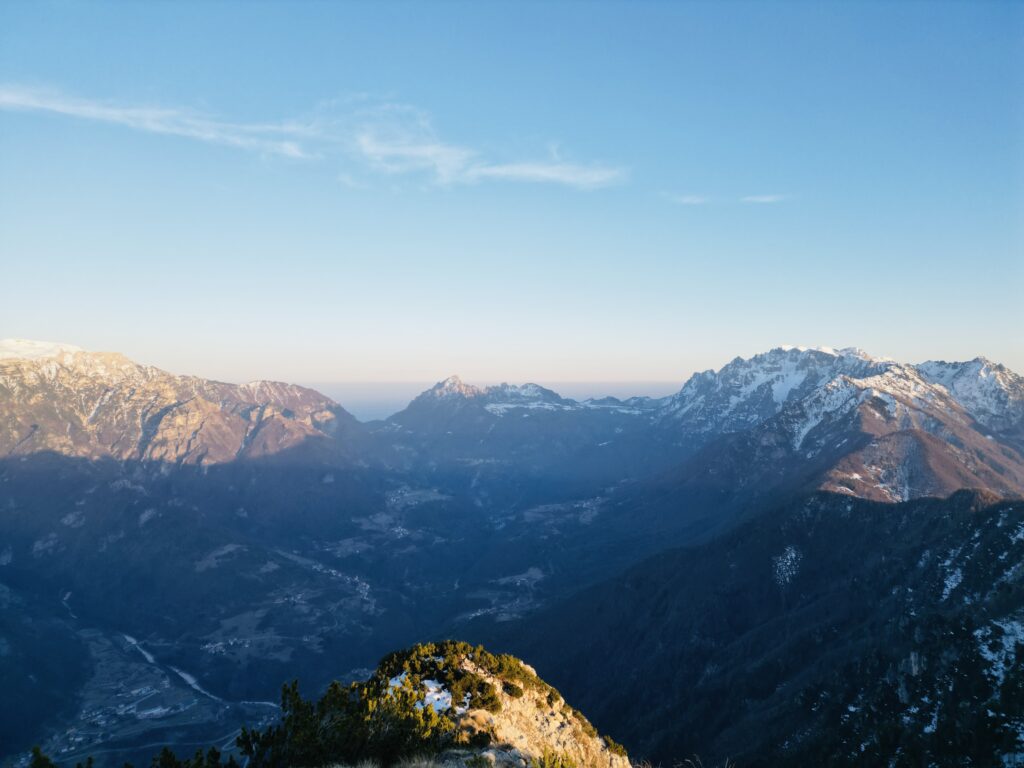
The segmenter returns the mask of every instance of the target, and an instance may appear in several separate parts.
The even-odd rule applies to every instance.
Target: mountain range
[[[917,611],[975,648],[978,687],[997,645],[1004,668],[1018,670],[1010,638],[1020,601],[1020,555],[1012,538],[1024,485],[1024,378],[989,360],[906,364],[849,349],[783,347],[692,376],[672,397],[574,400],[534,384],[475,387],[451,376],[386,420],[362,423],[329,398],[301,386],[265,381],[236,385],[165,372],[112,353],[89,352],[65,345],[13,340],[0,342],[0,668],[15,696],[0,702],[0,751],[12,757],[39,740],[64,760],[96,753],[117,764],[162,737],[175,744],[214,743],[242,725],[274,717],[273,699],[280,681],[298,676],[309,690],[335,679],[360,679],[386,651],[436,637],[485,639],[523,654],[635,754],[670,761],[697,752],[776,764],[820,754],[865,734],[872,724],[837,730],[836,660],[863,671],[864,697],[844,705],[892,719],[893,672],[872,688],[867,670],[899,669],[903,651],[930,659],[922,686],[950,664],[938,645],[912,649],[920,622],[900,623],[900,612]],[[1012,753],[1017,712],[1003,693],[989,691],[1000,741],[970,746],[975,756]],[[863,748],[942,757],[958,753],[947,741],[871,744]],[[933,582],[957,569],[972,586],[967,604],[938,598]],[[980,557],[961,563],[951,553],[964,539],[1011,564],[1002,569]],[[668,692],[641,715],[623,702],[661,681]],[[807,637],[849,636],[834,655],[808,655]],[[782,704],[824,694],[832,707],[812,714]],[[794,559],[802,564],[785,585],[772,585],[771,568]],[[938,713],[934,734],[960,724],[949,705]],[[624,669],[612,673],[601,659],[626,648]],[[846,611],[822,611],[839,594]],[[704,691],[692,703],[680,691]]]

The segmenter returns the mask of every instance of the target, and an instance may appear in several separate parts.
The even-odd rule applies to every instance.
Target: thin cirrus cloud
[[[322,113],[308,119],[269,123],[241,123],[218,120],[186,110],[165,107],[127,106],[70,96],[55,91],[0,84],[0,110],[47,113],[121,126],[145,132],[175,136],[265,154],[301,160],[319,160],[333,156],[343,160],[357,160],[369,170],[392,175],[425,175],[437,185],[470,184],[486,181],[548,183],[580,189],[593,189],[621,182],[626,176],[624,169],[601,164],[574,164],[559,159],[500,162],[488,159],[474,149],[444,142],[438,138],[424,112],[403,104],[381,104],[339,115]],[[351,174],[343,174],[344,178],[355,179]]]
[[[749,195],[741,198],[741,202],[753,204],[772,204],[784,201],[790,196],[782,194],[761,194],[759,195]]]
[[[671,194],[666,196],[669,201],[677,205],[690,206],[699,206],[712,203],[722,203],[737,202],[747,204],[773,204],[789,199],[790,195],[778,194],[748,195],[735,199],[716,199],[701,195],[690,194],[680,195]]]
[[[471,148],[446,142],[440,139],[428,115],[408,105],[382,104],[361,109],[346,121],[354,128],[356,153],[378,170],[390,174],[425,173],[440,185],[476,183],[489,180],[557,184],[583,189],[591,189],[610,185],[625,179],[625,171],[620,168],[599,164],[579,164],[566,162],[552,149],[550,159],[522,161],[497,161],[483,157],[481,153]],[[344,126],[338,133],[346,134]]]
[[[440,142],[429,136],[401,139],[382,137],[372,132],[363,132],[357,138],[357,146],[362,155],[381,171],[394,174],[426,171],[438,184],[473,183],[489,180],[496,180],[558,184],[583,189],[593,189],[616,183],[624,177],[624,171],[610,166],[573,164],[559,160],[503,163],[484,160],[474,150]]]
[[[112,105],[102,102],[67,96],[56,92],[10,86],[0,86],[0,109],[11,111],[43,112],[117,125],[152,133],[171,135],[263,153],[296,158],[310,157],[307,151],[295,140],[281,137],[293,132],[287,125],[245,125],[213,120],[181,110],[156,107],[137,107]]]
[[[624,177],[624,171],[618,168],[601,166],[588,166],[557,161],[547,162],[495,163],[475,165],[466,170],[468,180],[486,179],[543,182],[567,185],[583,189],[603,187],[617,182]]]

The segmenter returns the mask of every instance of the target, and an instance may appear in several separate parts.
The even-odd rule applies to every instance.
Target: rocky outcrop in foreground
[[[334,683],[318,703],[303,701],[294,685],[284,690],[281,722],[260,733],[244,732],[238,741],[252,768],[286,765],[354,764],[368,760],[387,767],[414,758],[428,765],[474,768],[497,766],[512,768],[630,768],[625,749],[606,736],[602,737],[582,714],[567,704],[556,690],[539,678],[532,668],[512,656],[490,654],[481,647],[450,641],[423,645],[389,655],[367,681],[346,686]]]

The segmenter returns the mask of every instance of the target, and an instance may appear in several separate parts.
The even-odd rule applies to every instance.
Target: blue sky
[[[10,3],[0,4],[0,254],[4,281],[0,336],[39,338],[122,352],[169,369],[233,380],[269,377],[300,381],[434,381],[456,371],[471,381],[680,381],[692,372],[782,344],[855,346],[905,360],[988,356],[1024,371],[1024,6],[1018,3],[511,3]]]

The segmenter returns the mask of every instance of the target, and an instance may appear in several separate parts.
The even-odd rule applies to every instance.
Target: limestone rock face
[[[546,753],[565,757],[580,768],[629,768],[630,763],[624,755],[615,753],[582,714],[570,706],[552,689],[546,686],[528,665],[522,664],[522,668],[536,679],[538,686],[508,681],[467,659],[464,663],[466,670],[479,676],[493,687],[500,702],[500,710],[494,713],[484,709],[469,709],[457,718],[460,729],[467,733],[486,732],[495,746],[480,754],[495,766],[528,766],[531,759],[540,758]],[[513,695],[510,691],[520,691],[523,695]]]
[[[433,709],[435,714],[452,725],[442,750],[433,758],[436,765],[478,767],[488,765],[509,768],[530,768],[533,764],[583,768],[631,768],[625,749],[606,736],[601,736],[582,713],[572,708],[553,687],[542,680],[530,666],[511,656],[490,654],[482,648],[451,641],[421,645],[387,656],[374,678],[388,684],[380,689],[382,701],[400,694],[417,709]]]
[[[357,427],[355,419],[336,403],[313,390],[294,385],[262,381],[236,385],[189,376],[177,376],[153,367],[140,365],[119,354],[56,348],[48,354],[0,355],[0,455],[23,455],[45,451],[92,459],[105,458],[185,464],[215,464],[242,458],[263,458],[291,451],[318,452],[324,460],[344,455],[344,440],[329,440]]]

